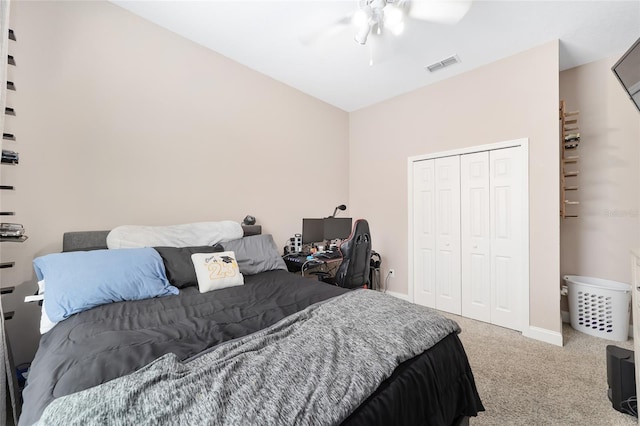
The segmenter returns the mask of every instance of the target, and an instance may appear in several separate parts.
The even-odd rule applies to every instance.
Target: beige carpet
[[[632,350],[632,340],[625,342],[616,342],[587,335],[572,328],[567,324],[563,325],[564,347],[558,347],[524,337],[518,332],[457,316],[445,314],[460,323],[462,331],[460,336],[471,364],[478,389],[486,411],[471,419],[471,425],[576,425],[584,426],[615,425],[638,425],[636,418],[613,409],[607,397],[606,356],[606,346],[611,344]]]

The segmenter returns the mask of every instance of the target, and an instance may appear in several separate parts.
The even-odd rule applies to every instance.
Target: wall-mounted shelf
[[[579,175],[579,170],[576,169],[579,158],[575,150],[579,147],[580,141],[580,136],[578,122],[579,111],[574,111],[568,112],[566,109],[565,101],[561,99],[559,111],[560,127],[559,136],[561,149],[560,192],[560,216],[563,218],[574,218],[579,216],[575,213],[569,214],[567,206],[574,206],[580,203],[577,201],[566,199],[567,191],[574,193],[578,190],[578,185],[570,181]],[[571,168],[569,171],[567,167]]]
[[[16,60],[11,51],[17,39],[14,30],[10,28],[9,19],[9,0],[0,1],[0,12],[2,33],[0,35],[0,56],[5,71],[2,78],[7,90],[0,93],[0,108],[4,109],[4,115],[0,115],[0,125],[3,131],[3,138],[0,142],[15,141],[15,136],[8,132],[9,139],[5,138],[7,130],[5,117],[17,115],[8,100],[17,95],[8,91],[16,91],[15,82],[7,80],[6,66],[16,66]],[[9,339],[5,332],[4,323],[0,334],[3,355],[6,368],[7,399],[1,402],[0,411],[7,414],[7,419],[12,419],[6,423],[11,424],[20,417],[21,409],[20,387],[18,382]],[[26,236],[19,237],[0,237],[0,241],[15,242],[22,242],[26,240]],[[17,154],[3,150],[4,160],[17,160]],[[14,262],[0,262],[0,270],[13,267]],[[5,312],[3,316],[6,321],[14,318],[14,312]],[[13,292],[13,288],[9,287],[0,289],[2,295]],[[1,185],[0,189],[7,190],[14,190],[13,185]],[[13,216],[15,212],[0,212],[0,216]],[[12,235],[6,233],[3,235]]]
[[[3,139],[6,140],[15,141],[16,139],[15,135],[11,133],[7,133],[3,132]]]
[[[0,242],[18,242],[20,243],[25,241],[29,238],[27,237],[29,236],[23,235],[19,237],[0,237]]]
[[[19,153],[15,152],[16,151],[2,149],[1,151],[0,162],[4,164],[8,164],[15,165],[19,163]],[[9,135],[10,134],[3,134],[5,135]],[[14,139],[12,140],[15,140],[15,136]]]
[[[0,288],[0,294],[4,295],[5,294],[9,294],[14,292],[15,287],[11,286],[13,287],[6,287]]]
[[[0,190],[15,190],[15,187],[12,185],[0,185]]]

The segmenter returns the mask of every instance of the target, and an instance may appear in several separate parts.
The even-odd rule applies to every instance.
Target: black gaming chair
[[[338,286],[348,288],[356,288],[366,286],[370,286],[370,270],[371,248],[372,247],[369,226],[367,221],[363,219],[359,219],[355,221],[351,235],[340,244],[339,249],[342,255],[342,261],[334,277],[331,282]]]

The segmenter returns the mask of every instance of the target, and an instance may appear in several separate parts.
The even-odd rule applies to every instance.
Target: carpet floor
[[[563,324],[564,347],[559,347],[524,337],[518,332],[450,314],[444,314],[459,323],[462,329],[461,338],[469,359],[480,395],[486,410],[470,420],[470,425],[587,425],[591,426],[608,425],[638,425],[637,419],[630,415],[614,410],[607,396],[606,345],[613,345],[633,350],[631,338],[626,342],[617,342],[591,336],[575,330],[569,324]]]

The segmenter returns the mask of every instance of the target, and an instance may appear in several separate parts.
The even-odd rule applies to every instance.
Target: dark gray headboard
[[[63,234],[63,252],[84,250],[107,249],[106,240],[107,236],[110,231],[79,231],[77,232],[68,232]],[[244,236],[258,235],[261,234],[261,225],[242,225]]]
[[[106,240],[107,236],[110,231],[81,231],[79,232],[68,232],[63,234],[63,245],[62,250],[63,252],[72,251],[96,249],[107,249]]]

